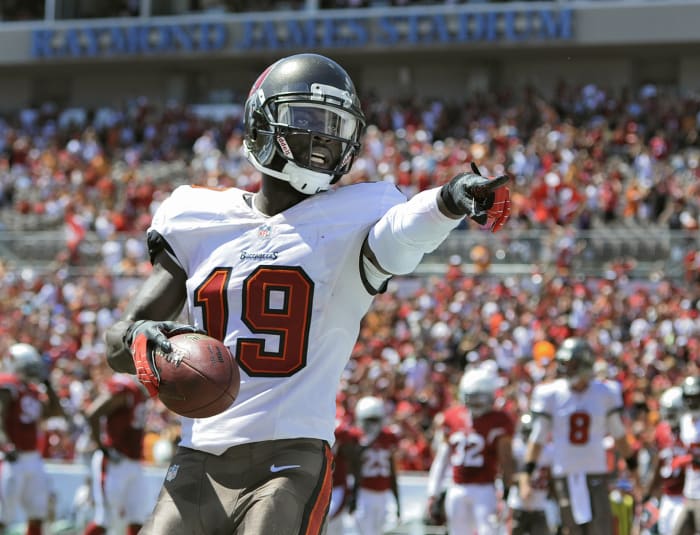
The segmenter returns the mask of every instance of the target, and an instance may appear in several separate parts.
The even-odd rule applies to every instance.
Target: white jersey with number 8
[[[555,477],[578,473],[608,473],[608,464],[603,439],[610,434],[608,419],[613,412],[621,410],[622,406],[621,394],[617,385],[607,381],[592,380],[586,389],[580,392],[572,390],[566,379],[559,379],[555,381],[537,386],[533,391],[531,403],[531,412],[549,418],[549,428],[552,434],[553,455],[552,472]]]

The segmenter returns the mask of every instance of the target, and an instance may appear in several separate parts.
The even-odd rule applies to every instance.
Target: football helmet
[[[462,403],[468,407],[473,416],[477,417],[493,409],[495,398],[495,394],[498,387],[498,377],[494,374],[487,370],[477,368],[468,370],[463,375],[459,384],[459,398]]]
[[[379,398],[372,396],[367,396],[359,399],[355,407],[355,418],[359,427],[361,428],[364,434],[365,442],[372,442],[379,434],[383,425],[385,414],[384,402]]]
[[[12,345],[9,350],[10,357],[9,362],[9,367],[11,371],[27,381],[41,381],[46,379],[47,371],[45,363],[38,351],[31,345],[24,343],[18,343]]]
[[[251,164],[260,172],[287,182],[300,193],[313,194],[327,189],[349,171],[360,149],[360,137],[365,124],[365,118],[352,80],[343,68],[334,61],[322,55],[306,53],[294,55],[280,59],[265,70],[254,83],[245,104],[244,150]]]
[[[695,412],[700,411],[700,377],[694,376],[690,376],[685,378],[682,384],[682,397],[684,406],[689,410]]]
[[[564,340],[554,356],[557,364],[557,371],[560,376],[575,381],[593,378],[593,369],[595,361],[595,357],[592,348],[584,339],[572,337]]]
[[[661,419],[667,422],[673,427],[679,426],[680,416],[684,408],[683,392],[682,388],[678,386],[674,386],[669,388],[663,392],[659,399],[659,410]]]

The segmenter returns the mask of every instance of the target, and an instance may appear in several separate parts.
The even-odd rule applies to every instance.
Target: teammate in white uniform
[[[607,456],[603,441],[608,434],[614,438],[617,451],[626,459],[629,468],[636,476],[637,470],[636,454],[627,438],[620,414],[623,405],[620,390],[614,383],[593,379],[594,354],[588,343],[580,338],[568,338],[561,344],[555,356],[561,378],[549,383],[539,385],[533,390],[530,409],[536,419],[525,456],[525,470],[520,480],[520,496],[527,500],[533,490],[531,478],[542,448],[550,436],[553,447],[552,472],[564,531],[570,535],[598,535],[612,533],[613,523],[609,497]]]
[[[672,535],[682,535],[696,533],[700,530],[700,377],[694,376],[688,376],[682,384],[682,396],[686,410],[680,420],[680,439],[687,452],[683,463],[685,470],[685,479],[683,489],[683,495],[685,501],[671,531]]]
[[[160,381],[152,360],[154,350],[171,351],[167,335],[199,329],[227,343],[241,369],[241,387],[236,403],[222,414],[206,419],[182,419],[182,441],[175,455],[155,509],[142,531],[146,534],[236,533],[240,535],[320,533],[325,519],[331,492],[331,453],[335,424],[335,397],[341,375],[374,294],[382,291],[391,275],[412,272],[425,253],[436,248],[465,215],[495,231],[504,225],[511,209],[506,177],[482,178],[476,169],[456,176],[445,185],[419,193],[408,201],[391,183],[367,183],[331,188],[350,168],[358,150],[364,119],[352,80],[338,63],[317,54],[300,54],[281,59],[265,70],[254,84],[245,105],[245,147],[251,164],[262,173],[261,190],[254,195],[235,188],[223,190],[181,186],[157,210],[147,237],[154,270],[107,335],[109,364],[116,370],[136,374],[155,396]],[[185,305],[188,324],[175,323]]]

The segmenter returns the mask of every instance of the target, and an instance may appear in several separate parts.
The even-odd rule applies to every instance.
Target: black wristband
[[[635,471],[638,467],[639,463],[638,464],[638,459],[636,454],[634,454],[629,457],[625,459],[626,464],[627,468],[631,471]]]
[[[459,209],[454,200],[449,187],[449,183],[442,186],[440,190],[440,194],[442,201],[449,212],[457,216],[461,215],[465,215],[463,211]]]
[[[536,462],[532,461],[528,461],[530,462],[525,463],[524,472],[531,476],[534,471],[536,466]]]
[[[135,329],[143,324],[147,320],[137,320],[132,322],[126,330],[123,336],[122,341],[125,347],[129,352],[131,349],[131,345],[133,341],[133,336]]]

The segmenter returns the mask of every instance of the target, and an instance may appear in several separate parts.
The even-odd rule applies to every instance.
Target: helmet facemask
[[[579,338],[568,338],[562,344],[555,354],[555,358],[557,365],[557,374],[562,377],[568,380],[570,385],[576,385],[587,382],[593,378],[594,374],[593,370],[595,358],[592,350],[588,343]]]
[[[470,412],[474,417],[478,417],[492,410],[495,400],[492,394],[484,392],[476,392],[478,393],[464,394],[463,397],[463,403],[466,405]]]
[[[360,138],[364,125],[364,117],[351,96],[346,92],[329,85],[312,83],[308,92],[291,92],[280,95],[266,96],[262,87],[251,94],[246,105],[247,120],[252,123],[255,136],[249,135],[246,141],[246,150],[249,160],[260,172],[288,182],[296,190],[306,194],[312,194],[325,190],[349,171],[360,149]]]
[[[684,409],[684,401],[682,387],[675,386],[666,390],[661,396],[659,400],[659,408],[660,418],[667,423],[673,428],[678,428],[680,424],[680,419]],[[700,396],[697,400],[700,401]]]

